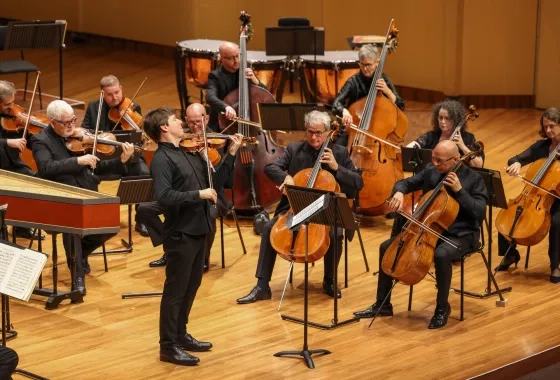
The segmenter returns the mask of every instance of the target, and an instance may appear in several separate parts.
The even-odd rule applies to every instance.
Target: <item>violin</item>
[[[133,109],[135,105],[129,98],[123,98],[121,102],[116,106],[110,108],[108,116],[111,121],[117,124],[120,122],[122,130],[133,130],[140,131],[143,124],[143,117],[137,112]]]
[[[18,105],[14,104],[8,114],[2,114],[1,123],[2,128],[8,132],[23,132],[29,116],[26,109]],[[48,126],[48,118],[44,115],[31,115],[29,120],[28,131],[30,134],[34,134],[38,133]]]
[[[434,260],[435,248],[439,239],[456,248],[456,244],[442,235],[443,231],[447,230],[455,220],[459,212],[459,203],[445,190],[443,179],[434,189],[426,193],[419,203],[417,210],[410,216],[402,212],[398,212],[408,219],[401,231],[388,248],[381,262],[381,267],[384,272],[396,280],[408,285],[415,285],[423,279],[430,269]],[[478,142],[479,150],[470,152],[460,158],[449,172],[455,172],[464,164],[483,152],[483,144]]]
[[[93,149],[94,141],[96,137],[95,135],[85,129],[77,126],[74,130],[72,135],[68,137],[65,144],[68,150],[77,155],[92,153]],[[109,156],[115,153],[117,147],[124,145],[124,143],[117,141],[115,135],[109,132],[102,132],[97,135],[97,141],[96,152]],[[135,152],[139,151],[143,151],[143,148],[135,146]]]

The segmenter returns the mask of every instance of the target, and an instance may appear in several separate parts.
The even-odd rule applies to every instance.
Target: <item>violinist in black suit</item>
[[[50,125],[32,137],[33,155],[38,167],[38,175],[42,178],[98,192],[98,185],[100,181],[97,174],[111,173],[126,174],[126,169],[125,165],[135,151],[132,144],[128,143],[122,144],[122,153],[120,157],[100,161],[97,156],[90,154],[75,157],[66,147],[65,143],[67,138],[73,134],[75,127],[75,123],[77,119],[71,106],[63,100],[55,100],[47,106],[47,115]],[[63,239],[68,265],[70,265],[71,241],[74,241],[76,264],[75,288],[83,294],[86,294],[84,275],[89,272],[88,255],[116,234],[107,234],[91,235],[81,238],[76,235],[65,233]],[[95,174],[91,174],[93,169]]]
[[[285,185],[294,185],[293,176],[304,169],[313,167],[317,161],[319,152],[329,132],[331,121],[329,116],[326,112],[312,111],[305,116],[307,140],[303,142],[290,143],[284,153],[276,161],[265,166],[265,174],[279,185],[279,189],[283,191]],[[257,282],[249,294],[237,300],[238,304],[246,304],[261,300],[271,299],[271,290],[269,286],[277,254],[270,243],[270,236],[272,228],[280,215],[286,213],[290,208],[288,199],[285,192],[276,209],[274,218],[267,222],[262,235],[256,274]],[[340,145],[334,145],[326,149],[320,160],[323,169],[329,171],[334,177],[348,198],[354,198],[357,192],[363,188],[363,181],[361,176],[350,159],[347,149]],[[334,272],[336,268],[333,264],[333,258],[335,254],[334,239],[334,229],[331,229],[331,244],[325,256],[323,287],[323,292],[334,299],[335,293],[339,299],[342,295],[334,283]],[[342,245],[342,231],[337,231],[339,247],[336,246],[337,264],[340,258]]]

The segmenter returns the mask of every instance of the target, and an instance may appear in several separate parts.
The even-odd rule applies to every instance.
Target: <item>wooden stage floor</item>
[[[162,248],[153,249],[149,239],[133,233],[134,247],[133,253],[109,255],[109,271],[105,274],[101,255],[90,258],[92,273],[85,278],[88,292],[83,304],[71,305],[65,302],[55,311],[44,310],[45,298],[35,296],[27,303],[12,300],[11,319],[18,336],[7,344],[20,355],[20,368],[54,379],[157,379],[186,378],[211,379],[391,379],[460,379],[474,376],[556,346],[560,341],[560,305],[557,299],[558,286],[548,282],[547,239],[533,248],[528,270],[521,267],[497,275],[501,287],[512,286],[514,291],[505,294],[509,305],[496,308],[496,296],[485,299],[465,298],[465,321],[459,322],[459,295],[450,294],[452,310],[448,325],[440,330],[428,330],[427,325],[435,307],[435,282],[429,277],[415,287],[412,311],[407,312],[408,288],[398,284],[393,295],[394,317],[378,319],[369,330],[367,319],[329,331],[309,328],[309,347],[329,349],[333,354],[313,357],[317,369],[309,370],[301,359],[272,357],[277,351],[302,349],[303,326],[282,320],[277,309],[289,263],[278,259],[272,282],[273,299],[249,305],[236,305],[236,298],[246,295],[253,286],[260,239],[247,225],[242,230],[248,252],[244,256],[235,229],[230,222],[224,229],[226,268],[221,268],[219,231],[212,251],[210,272],[205,275],[192,312],[188,330],[198,339],[212,341],[213,351],[198,354],[202,362],[196,367],[181,367],[158,361],[158,341],[159,297],[121,299],[121,293],[161,291],[165,270],[148,268],[148,262],[160,257]],[[144,110],[163,105],[179,108],[173,60],[130,52],[118,52],[96,47],[71,47],[65,52],[64,75],[65,96],[86,102],[98,98],[98,82],[103,75],[114,74],[121,79],[126,96],[131,97],[143,78],[149,77],[137,100]],[[538,138],[540,110],[480,109],[480,119],[470,124],[470,130],[485,144],[486,167],[503,171],[506,161]],[[389,236],[392,221],[377,217],[371,225],[361,229],[371,270],[366,272],[357,240],[349,244],[349,284],[338,304],[338,320],[350,319],[353,311],[364,309],[374,301],[379,244]],[[310,271],[309,317],[312,322],[329,323],[333,317],[333,300],[320,293],[324,265],[321,259]],[[42,88],[45,93],[58,94],[57,54],[36,52],[25,55],[42,69]],[[295,265],[293,288],[289,285],[280,313],[303,317],[303,265]],[[410,120],[408,142],[429,128],[429,105],[408,102],[406,112]],[[482,293],[486,285],[486,274],[480,256],[471,256],[466,263],[466,289]],[[126,207],[122,207],[120,235],[109,242],[108,248],[116,248],[127,235]],[[523,188],[520,180],[504,177],[507,197],[514,197]],[[61,288],[70,287],[69,274],[64,263],[60,268]],[[102,183],[101,192],[115,194],[118,182]],[[23,74],[9,78],[19,87],[23,87]],[[459,286],[459,267],[454,267],[453,286]],[[48,263],[43,275],[48,286],[52,272]],[[343,285],[344,264],[342,260],[339,273]],[[498,262],[494,243],[493,267]],[[51,245],[47,240],[45,252],[50,253]],[[194,99],[199,91],[192,89]]]

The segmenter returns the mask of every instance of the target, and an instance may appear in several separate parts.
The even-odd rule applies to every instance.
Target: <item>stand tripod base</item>
[[[38,380],[47,380],[49,379],[32,373],[21,369],[17,369],[16,367],[16,371],[15,369],[14,374],[19,374],[26,377]]]
[[[468,291],[464,291],[464,295],[475,298],[483,299],[496,295],[498,295],[498,291],[489,291],[491,292],[486,291],[483,293],[476,293]],[[512,291],[512,287],[508,287],[506,288],[502,288],[501,287],[500,292],[504,293],[505,292],[510,292]],[[455,293],[459,294],[461,293],[460,289],[455,288],[451,288]],[[502,301],[498,300],[497,299],[497,303]],[[497,305],[500,306],[502,305]]]
[[[164,294],[161,292],[145,292],[143,293],[125,293],[121,295],[122,299],[140,297],[157,296],[161,296]]]
[[[78,290],[66,291],[58,291],[55,294],[53,289],[41,288],[35,288],[32,294],[49,297],[48,298],[45,304],[45,309],[49,310],[53,310],[58,308],[59,304],[64,300],[69,299],[73,303],[79,303],[83,302],[83,296]]]
[[[5,334],[6,336],[6,341],[13,339],[16,337],[17,337],[17,331],[11,329],[7,329]],[[1,344],[1,338],[0,340],[0,346]]]
[[[310,370],[315,368],[311,355],[316,354],[321,354],[325,355],[327,354],[331,354],[331,352],[325,349],[316,349],[312,350],[304,349],[300,351],[282,351],[274,354],[273,356],[277,357],[290,356],[300,356],[304,358],[307,366]]]
[[[358,322],[360,318],[354,317],[347,320],[341,321],[337,321],[331,324],[322,324],[310,321],[307,322],[308,325],[317,328],[327,330],[331,330],[351,323]],[[297,323],[304,324],[304,320],[302,319],[286,315],[281,315],[281,319],[291,321]]]

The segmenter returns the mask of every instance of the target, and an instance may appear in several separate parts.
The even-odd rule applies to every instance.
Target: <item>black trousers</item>
[[[7,380],[11,379],[11,376],[17,367],[19,360],[17,353],[13,349],[6,347],[0,345],[0,380]]]
[[[160,308],[160,347],[167,348],[178,343],[181,336],[185,334],[189,316],[196,294],[202,280],[204,265],[204,254],[206,247],[206,234],[196,236],[175,232],[163,241],[164,250],[167,254],[166,276]]]
[[[434,253],[435,274],[437,286],[437,306],[442,307],[446,306],[450,289],[452,276],[452,261],[460,258],[462,254],[474,250],[478,245],[479,237],[479,233],[474,233],[462,237],[450,236],[445,236],[454,242],[461,250],[456,249],[442,240],[439,240]],[[382,302],[388,294],[386,304],[390,302],[391,295],[389,293],[392,286],[392,278],[380,269],[378,279],[377,296],[377,301]],[[379,268],[381,268],[382,259],[385,253],[395,238],[395,236],[380,244],[379,264]]]
[[[154,247],[156,247],[162,244],[162,233],[163,223],[160,218],[166,208],[157,202],[152,202],[150,203],[146,203],[140,204],[137,210],[137,222],[145,224]],[[216,218],[211,218],[211,229],[207,236],[207,249],[205,255],[205,260],[208,261],[216,232]]]
[[[552,269],[558,268],[560,264],[560,201],[556,200],[551,207],[551,223],[548,236],[549,244],[548,252],[551,270]],[[510,243],[504,236],[498,233],[498,255],[503,256],[509,247]],[[516,244],[514,244],[508,255],[509,258],[512,249],[516,249]]]
[[[63,233],[63,243],[69,268],[71,264],[71,241],[74,240],[74,244],[76,265],[76,277],[84,278],[85,273],[84,268],[84,261],[90,254],[103,245],[107,241],[116,235],[116,233],[110,234],[100,234],[81,237],[77,235],[67,233]]]
[[[270,242],[270,236],[272,228],[278,218],[278,215],[269,221],[265,226],[261,239],[256,275],[257,278],[263,279],[270,281],[274,267],[277,255]],[[338,237],[338,246],[336,260],[336,267],[333,263],[333,258],[335,254],[334,237],[334,229],[331,228],[330,235],[331,243],[324,257],[324,278],[330,280],[334,279],[334,273],[339,263],[342,251],[342,229],[339,229],[337,239]]]

